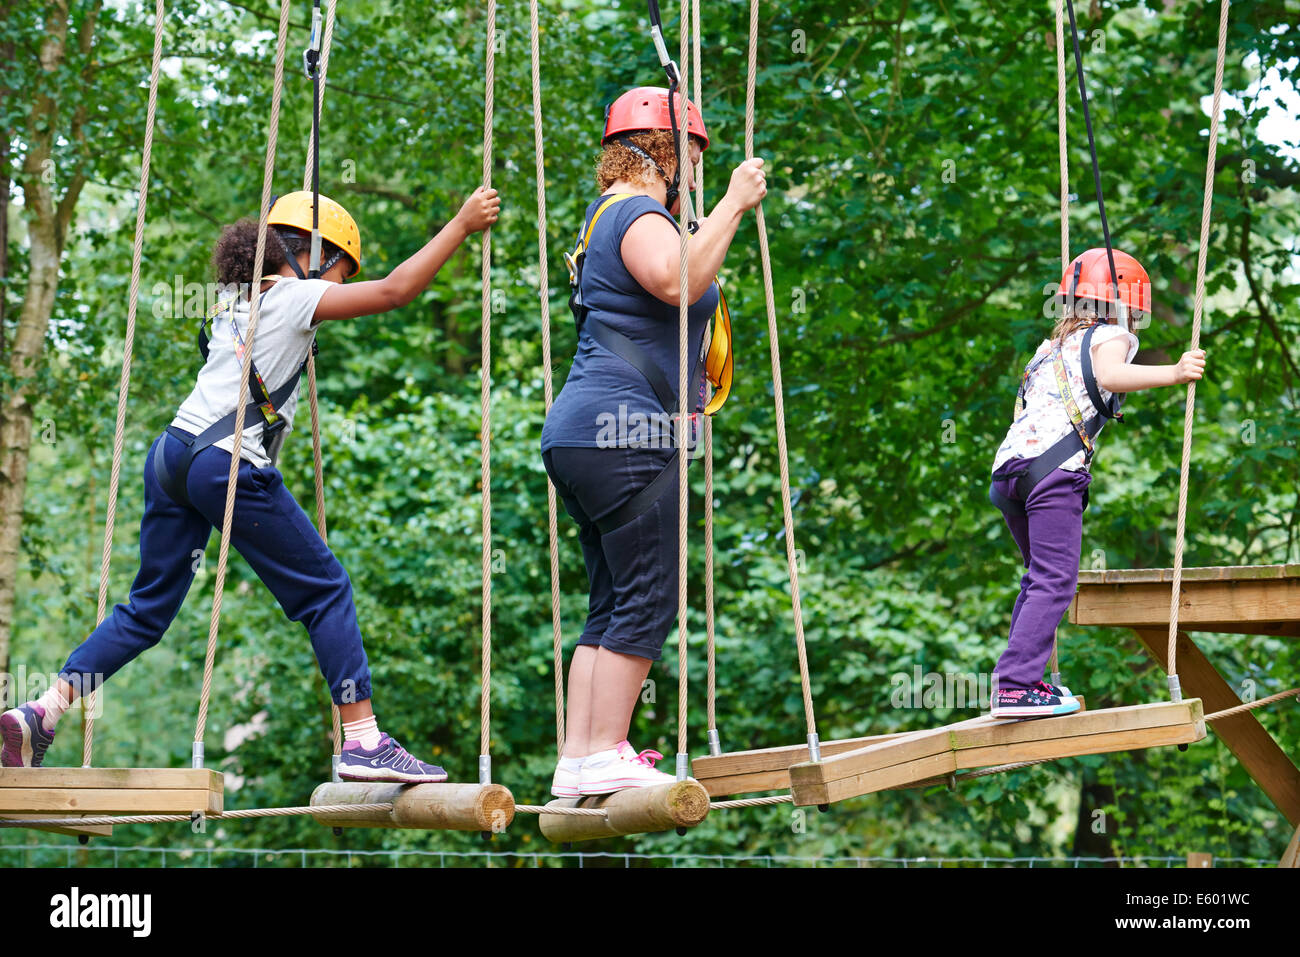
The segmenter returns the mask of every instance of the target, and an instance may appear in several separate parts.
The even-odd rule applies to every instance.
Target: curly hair
[[[230,289],[240,289],[245,296],[254,271],[258,221],[250,218],[244,218],[224,227],[214,249],[212,260],[218,285]],[[294,259],[310,249],[310,238],[306,233],[292,228],[268,226],[265,242],[263,269],[264,274],[275,273],[286,265],[285,248]],[[322,261],[328,260],[340,251],[338,246],[327,240],[322,240]],[[277,241],[271,230],[277,232],[281,241]]]
[[[645,185],[658,182],[658,172],[641,156],[616,141],[611,141],[604,148],[598,159],[595,172],[598,189],[603,192],[619,180]],[[671,131],[655,130],[630,135],[630,140],[651,155],[670,179],[678,163]],[[692,136],[692,141],[699,143],[698,138]]]

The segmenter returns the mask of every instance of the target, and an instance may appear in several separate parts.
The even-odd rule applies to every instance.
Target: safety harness
[[[1109,418],[1122,421],[1121,409],[1125,395],[1113,394],[1108,402],[1102,399],[1091,361],[1091,341],[1096,331],[1105,322],[1095,322],[1084,333],[1080,351],[1081,369],[1088,396],[1098,414],[1086,423],[1071,390],[1060,341],[1053,340],[1049,351],[1033,359],[1026,367],[1018,390],[1014,418],[1017,422],[1025,412],[1028,383],[1032,374],[1049,357],[1052,361],[1059,391],[1073,430],[1033,460],[1032,465],[1017,477],[1014,487],[1019,500],[999,494],[994,483],[990,483],[989,500],[1002,511],[1023,515],[1029,494],[1040,481],[1079,452],[1083,451],[1085,466],[1090,464],[1097,436]],[[1084,506],[1085,510],[1089,499],[1085,489]]]
[[[586,330],[596,342],[637,369],[649,383],[664,411],[671,416],[678,407],[678,396],[659,367],[642,347],[620,332],[590,315],[590,310],[584,301],[581,285],[586,253],[595,227],[602,215],[612,206],[635,195],[623,193],[607,197],[579,232],[574,251],[565,253],[565,260],[570,272],[570,305],[578,335]],[[692,372],[692,378],[703,360],[707,381],[715,387],[714,394],[704,407],[704,414],[713,415],[723,406],[730,392],[733,376],[732,337],[729,310],[720,288],[719,303],[714,315],[711,334],[702,347]],[[595,523],[603,534],[620,527],[646,512],[668,487],[676,466],[679,447],[659,475],[623,506]],[[692,434],[696,416],[692,413]]]
[[[174,426],[168,426],[167,433],[188,447],[176,470],[169,470],[161,450],[156,450],[153,459],[155,476],[163,489],[176,503],[193,506],[185,489],[188,475],[194,459],[201,451],[234,434],[237,409],[232,411],[195,437]],[[252,418],[260,414],[262,422],[262,446],[267,455],[274,460],[273,441],[285,428],[287,422],[279,411],[295,392],[308,361],[303,361],[290,380],[274,391],[270,391],[255,363],[250,360],[250,384],[254,396],[245,409],[245,421],[256,421]],[[242,364],[246,347],[235,318],[235,307],[239,296],[222,299],[201,323],[198,332],[198,349],[204,362],[208,361],[210,338],[206,329],[211,324],[215,333],[217,319],[228,319],[237,360]],[[276,282],[284,278],[277,275],[266,275],[262,280]],[[319,354],[313,337],[311,355]],[[270,289],[259,294],[263,299]]]

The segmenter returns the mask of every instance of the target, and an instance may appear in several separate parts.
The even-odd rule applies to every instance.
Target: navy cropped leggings
[[[543,453],[543,462],[567,511],[579,525],[579,536],[590,585],[589,612],[578,644],[599,646],[620,653],[658,661],[676,611],[678,547],[678,482],[675,469],[660,498],[642,515],[622,526],[602,534],[595,523],[616,510],[657,477],[672,457],[673,449],[552,447]]]
[[[371,698],[370,675],[348,576],[290,492],[276,468],[257,468],[243,460],[239,467],[231,533],[233,545],[273,593],[288,618],[304,624],[335,704]],[[187,447],[165,432],[151,446],[144,467],[145,505],[140,534],[140,566],[126,605],[120,604],[69,657],[60,674],[84,694],[161,639],[178,612],[191,585],[212,530],[222,522],[231,454],[212,446],[195,456],[185,485],[193,507],[176,503],[163,490],[155,477],[152,457],[162,453],[174,474]]]

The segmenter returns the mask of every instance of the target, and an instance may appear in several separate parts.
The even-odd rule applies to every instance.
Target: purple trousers
[[[1055,642],[1056,630],[1077,589],[1085,493],[1092,478],[1089,473],[1056,469],[1041,480],[1024,501],[1024,514],[1003,510],[1004,518],[1021,553],[1026,569],[1012,614],[1008,645],[996,664],[997,687],[1004,689],[1029,689],[1042,679]],[[1025,459],[1010,462],[994,475],[994,488],[1008,499],[1019,502],[1014,480],[1033,460]]]

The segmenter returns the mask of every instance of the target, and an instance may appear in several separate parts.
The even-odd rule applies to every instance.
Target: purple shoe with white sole
[[[44,708],[37,704],[30,702],[0,714],[0,733],[3,737],[3,749],[0,753],[0,764],[4,767],[41,767],[46,751],[54,739],[54,731],[47,732],[43,727]]]
[[[339,777],[344,780],[403,783],[439,783],[447,780],[447,774],[443,768],[417,760],[386,733],[381,733],[380,745],[372,750],[365,750],[358,741],[347,742],[342,749],[338,771]]]

